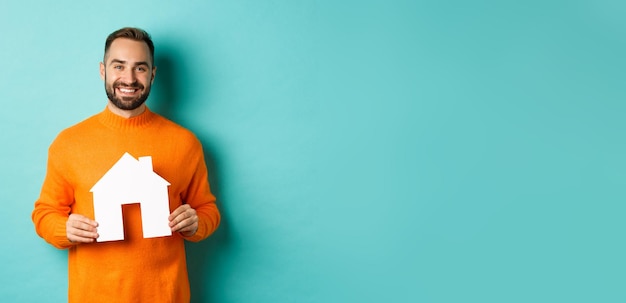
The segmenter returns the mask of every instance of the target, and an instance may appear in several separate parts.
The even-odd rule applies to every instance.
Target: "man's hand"
[[[196,232],[198,227],[198,217],[196,211],[187,204],[183,204],[171,213],[169,217],[170,225],[172,232],[178,232],[187,237],[193,236]]]
[[[68,218],[66,225],[66,233],[67,237],[70,242],[79,243],[91,243],[95,241],[98,237],[97,230],[98,223],[97,222],[86,217],[78,214],[71,214]]]

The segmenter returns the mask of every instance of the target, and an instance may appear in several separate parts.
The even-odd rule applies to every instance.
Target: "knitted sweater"
[[[218,227],[220,216],[208,183],[208,178],[201,144],[191,132],[146,109],[141,115],[128,119],[116,115],[107,109],[61,132],[49,148],[47,171],[40,197],[36,202],[32,217],[37,233],[56,248],[69,248],[68,258],[69,270],[69,302],[188,302],[190,298],[184,244],[184,240],[199,241],[210,235]],[[197,211],[199,222],[197,233],[188,238],[176,232],[172,236],[153,238],[143,238],[139,204],[123,205],[125,239],[121,241],[103,242],[76,245],[67,239],[65,224],[70,213],[76,213],[94,219],[93,198],[90,189],[120,158],[126,152],[135,157],[152,156],[153,170],[171,184],[168,189],[170,213],[185,202]]]

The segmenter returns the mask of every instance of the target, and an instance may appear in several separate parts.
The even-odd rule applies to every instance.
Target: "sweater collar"
[[[155,119],[155,114],[149,110],[146,105],[145,111],[139,115],[131,118],[125,118],[117,115],[110,111],[108,107],[105,107],[105,110],[99,114],[99,121],[109,128],[123,130],[128,130],[145,127],[151,123]]]

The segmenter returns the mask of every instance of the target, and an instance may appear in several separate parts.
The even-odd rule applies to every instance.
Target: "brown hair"
[[[126,27],[118,30],[110,34],[107,38],[105,43],[104,60],[105,62],[106,60],[107,53],[112,43],[115,39],[122,38],[127,38],[132,40],[139,41],[146,43],[150,51],[151,59],[154,65],[154,45],[149,34],[145,31],[139,28]]]

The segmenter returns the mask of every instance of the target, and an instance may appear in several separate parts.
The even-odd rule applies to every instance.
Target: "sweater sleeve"
[[[39,199],[35,203],[34,209],[32,213],[32,218],[37,234],[53,246],[62,249],[70,247],[74,245],[67,239],[66,230],[66,222],[68,218],[74,198],[72,187],[63,175],[63,171],[59,166],[61,163],[58,158],[53,146],[51,146],[48,153],[48,161],[46,174]]]
[[[194,235],[189,237],[184,237],[185,239],[193,242],[197,242],[206,238],[216,230],[220,222],[221,217],[218,209],[216,205],[216,197],[211,193],[210,186],[208,182],[208,173],[201,145],[198,140],[194,153],[197,153],[194,161],[191,162],[193,174],[188,187],[183,195],[184,203],[189,204],[192,208],[196,210],[199,220],[198,225],[198,229]]]

